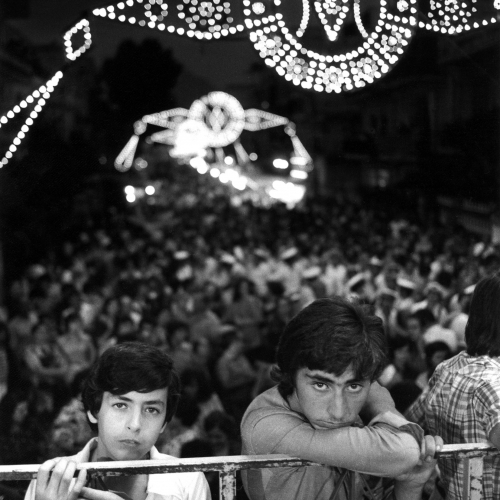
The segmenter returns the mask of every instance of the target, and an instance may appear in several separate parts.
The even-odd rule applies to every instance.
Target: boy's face
[[[371,385],[370,380],[361,380],[356,377],[350,366],[340,377],[321,370],[303,368],[299,369],[296,375],[295,389],[290,401],[292,408],[303,414],[315,429],[331,429],[349,426],[357,420],[360,411],[368,396]]]
[[[116,461],[131,460],[142,460],[156,442],[159,435],[166,426],[165,419],[167,408],[167,387],[146,393],[141,393],[134,391],[121,395],[114,395],[108,392],[104,392],[101,406],[96,418],[88,411],[88,416],[91,422],[98,424],[98,446],[96,456],[98,460],[105,457]]]

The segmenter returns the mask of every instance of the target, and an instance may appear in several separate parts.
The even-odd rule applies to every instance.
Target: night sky
[[[187,38],[160,32],[155,29],[136,27],[116,21],[91,16],[93,41],[92,50],[81,57],[93,57],[99,64],[105,59],[113,56],[120,43],[125,39],[130,38],[136,41],[140,41],[146,38],[156,38],[164,46],[172,49],[174,57],[184,65],[186,71],[209,82],[216,89],[227,85],[245,83],[249,66],[253,62],[261,60],[250,42],[243,34],[239,39],[227,38],[220,41],[197,41]],[[79,20],[83,11],[116,4],[116,1],[97,0],[31,0],[31,15],[29,19],[9,21],[20,29],[29,39],[38,44],[48,43],[62,38],[65,31]]]

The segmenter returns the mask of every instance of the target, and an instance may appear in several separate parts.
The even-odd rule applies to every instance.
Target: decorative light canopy
[[[393,67],[404,53],[417,27],[449,35],[454,35],[496,23],[500,8],[500,0],[430,0],[428,12],[419,12],[426,20],[417,21],[417,0],[379,0],[377,22],[371,33],[364,24],[361,13],[362,6],[367,6],[373,10],[376,0],[312,0],[314,9],[332,49],[325,52],[319,52],[307,46],[305,34],[309,27],[311,14],[309,0],[301,0],[302,14],[299,26],[295,33],[286,23],[281,0],[242,0],[242,13],[236,0],[169,0],[172,6],[165,0],[127,0],[92,10],[94,16],[200,39],[210,40],[237,34],[247,30],[250,40],[265,62],[281,76],[296,85],[321,92],[342,92],[364,87],[381,77]],[[136,135],[143,133],[148,122],[168,129],[151,136],[152,141],[169,143],[172,139],[172,131],[188,117],[199,121],[204,118],[212,147],[221,147],[225,143],[234,143],[243,129],[254,130],[269,126],[283,125],[284,118],[256,110],[244,111],[234,98],[222,93],[212,93],[194,104],[190,110],[174,110],[144,117]],[[0,168],[8,163],[62,76],[59,71],[54,77],[0,118],[0,127],[37,100],[32,111],[0,162]],[[92,41],[89,19],[82,19],[63,35],[67,60],[74,61],[90,48]],[[347,50],[335,49],[345,21],[351,9],[361,40],[357,47]],[[126,159],[135,153],[137,141],[133,140],[128,145],[127,153],[117,159],[117,167],[126,170],[132,165]],[[77,50],[73,46],[73,36],[83,33],[83,42]],[[237,22],[237,18],[244,18],[244,24]]]
[[[385,0],[380,0],[380,10],[377,23],[372,33],[362,32],[364,41],[355,49],[340,53],[320,53],[305,46],[290,31],[281,12],[266,12],[257,16],[252,9],[247,8],[243,10],[247,16],[246,25],[250,32],[250,39],[268,66],[275,68],[278,74],[296,85],[300,85],[304,88],[318,91],[337,92],[363,87],[388,72],[404,52],[413,35],[417,20],[416,0],[409,0],[405,3],[390,3]],[[337,0],[329,3],[314,2],[315,7],[321,19],[327,19],[325,5],[329,6],[329,11],[337,13],[341,20],[345,17],[347,7],[342,0]],[[326,32],[329,39],[335,39],[332,31],[328,28]],[[243,6],[251,7],[252,0],[243,0]],[[274,10],[278,10],[280,0],[274,0]],[[334,28],[340,29],[340,21]]]
[[[458,34],[492,24],[497,22],[497,12],[493,9],[500,10],[500,3],[498,0],[430,0],[429,12],[423,13],[428,20],[419,22],[419,28],[451,35]]]
[[[290,8],[280,0],[243,0],[241,13],[237,0],[175,0],[169,3],[165,0],[127,0],[106,7],[94,9],[93,15],[179,35],[208,40],[239,34],[246,28],[252,43],[266,63],[277,71],[279,75],[297,85],[318,91],[337,92],[363,87],[379,78],[394,66],[406,49],[417,26],[425,29],[447,34],[456,34],[496,22],[496,10],[500,9],[500,0],[430,0],[429,12],[421,12],[427,21],[417,21],[417,0],[378,0],[378,5],[372,0],[311,0],[316,15],[319,20],[329,42],[339,42],[344,24],[352,9],[355,22],[363,40],[357,48],[347,50],[332,48],[321,54],[299,41],[310,27],[311,13],[310,0],[300,0],[302,5],[302,15],[298,29],[293,33],[280,10]],[[367,6],[372,9],[378,7],[378,21],[373,31],[369,32],[362,22],[361,9]],[[235,21],[241,18],[243,13],[244,23]]]
[[[205,157],[214,157],[220,172],[236,161],[236,165],[245,165],[253,159],[247,153],[239,140],[242,130],[257,131],[283,125],[285,133],[290,137],[293,147],[292,162],[295,170],[301,170],[306,173],[312,169],[312,159],[297,136],[294,124],[286,118],[264,111],[253,109],[245,111],[237,99],[225,92],[213,92],[194,101],[189,110],[182,108],[177,108],[147,115],[134,124],[134,134],[115,160],[115,167],[122,172],[129,170],[134,164],[134,158],[139,140],[139,136],[145,133],[148,123],[164,129],[147,137],[145,141],[165,144],[173,146],[170,152],[171,156],[178,158],[199,158],[194,162],[205,170]],[[223,148],[231,145],[235,148],[234,158],[226,155]],[[297,178],[304,179],[305,177],[299,175]]]
[[[229,0],[178,0],[175,6],[163,0],[128,0],[123,2],[92,10],[94,15],[100,17],[149,28],[174,34],[208,40],[218,39],[244,31],[244,25],[235,21],[232,4]]]

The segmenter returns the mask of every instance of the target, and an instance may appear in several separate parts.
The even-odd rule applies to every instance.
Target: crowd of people
[[[113,210],[80,228],[58,248],[48,249],[46,256],[28,266],[24,274],[11,283],[0,316],[0,463],[4,464],[41,463],[51,457],[76,454],[93,435],[79,402],[82,384],[92,365],[108,347],[139,340],[162,350],[170,355],[183,385],[177,412],[157,442],[158,451],[178,457],[239,455],[241,451],[240,422],[251,400],[275,384],[271,376],[278,339],[286,323],[318,298],[341,296],[369,305],[382,320],[391,360],[378,376],[378,382],[389,390],[399,411],[404,412],[424,390],[437,365],[465,349],[465,330],[470,302],[476,283],[499,268],[500,254],[489,239],[458,228],[420,221],[415,213],[368,207],[360,200],[341,198],[324,202],[309,200],[292,210],[280,204],[264,207],[231,195],[226,187],[183,166],[172,169],[155,204],[137,204],[132,212],[123,213]],[[14,499],[22,487],[16,484],[1,487]],[[208,480],[215,499],[218,495],[218,477]]]

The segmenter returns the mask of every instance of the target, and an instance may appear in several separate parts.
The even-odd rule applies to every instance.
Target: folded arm
[[[301,419],[288,414],[276,414],[259,419],[254,425],[251,434],[251,444],[254,454],[287,454],[327,465],[349,469],[368,474],[385,477],[396,477],[412,469],[418,462],[420,454],[420,446],[412,435],[398,430],[382,423],[362,428],[348,427],[337,429],[317,430]]]

